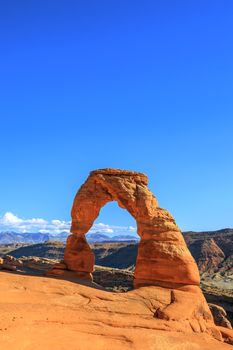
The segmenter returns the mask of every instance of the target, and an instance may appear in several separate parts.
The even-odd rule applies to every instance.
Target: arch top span
[[[85,234],[91,227],[93,223],[98,216],[101,209],[105,204],[111,201],[116,201],[120,207],[125,209],[134,217],[137,222],[147,218],[148,221],[153,215],[153,211],[158,206],[158,202],[152,193],[147,187],[148,179],[146,175],[138,172],[116,169],[99,169],[91,172],[89,176],[76,195],[74,201],[71,214],[72,216],[72,221],[71,232],[78,234]]]
[[[100,174],[112,176],[128,176],[138,178],[140,178],[142,182],[144,182],[147,186],[148,182],[148,177],[144,173],[132,171],[130,170],[125,170],[109,168],[105,168],[103,169],[98,169],[90,172],[90,175]]]
[[[71,212],[72,216],[71,234],[68,238],[64,258],[68,269],[84,274],[84,276],[90,276],[94,266],[94,256],[85,238],[85,234],[89,231],[94,222],[98,216],[101,209],[105,204],[111,201],[116,201],[120,207],[126,209],[135,219],[137,223],[137,232],[141,239],[139,245],[138,254],[135,271],[135,287],[146,285],[161,284],[170,286],[175,283],[182,284],[199,284],[199,274],[196,264],[189,251],[186,245],[182,235],[175,221],[168,211],[159,207],[157,200],[153,194],[148,188],[148,179],[145,174],[128,170],[112,169],[106,168],[92,171],[87,179],[76,194]]]

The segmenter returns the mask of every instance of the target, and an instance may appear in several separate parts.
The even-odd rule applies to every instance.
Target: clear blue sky
[[[182,230],[207,230],[233,226],[233,42],[232,1],[160,1],[106,0],[44,1],[9,0],[1,3],[0,19],[1,65],[0,102],[1,133],[0,138],[1,161],[0,182],[0,216],[9,211],[21,217],[69,220],[71,207],[74,195],[91,170],[98,168],[113,167],[142,171],[148,175],[150,187],[158,199],[161,206],[171,211]],[[98,221],[108,224],[122,225],[135,224],[129,215],[114,205],[108,205],[103,211]]]

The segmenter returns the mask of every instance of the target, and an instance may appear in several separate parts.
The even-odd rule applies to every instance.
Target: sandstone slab
[[[65,280],[33,276],[24,276],[0,271],[0,348],[12,350],[49,350],[53,349],[60,350],[87,350],[91,349],[100,350],[130,350],[178,350],[223,350],[232,349],[230,345],[223,343],[221,333],[229,343],[233,337],[233,331],[224,327],[219,328],[215,326],[202,300],[198,303],[199,295],[198,287],[187,288],[183,287],[174,293],[172,289],[153,286],[136,289],[126,293],[113,293],[100,290],[75,283]],[[158,308],[164,316],[160,318],[155,316]],[[177,305],[184,302],[183,307]]]

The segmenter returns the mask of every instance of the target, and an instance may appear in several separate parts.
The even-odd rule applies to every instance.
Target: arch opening
[[[125,209],[119,208],[119,207],[116,201],[108,203],[101,208],[99,215],[94,222],[92,227],[86,235],[86,240],[95,256],[95,261],[94,270],[92,274],[94,282],[108,290],[112,291],[123,292],[133,289],[133,276],[136,262],[139,237],[137,232],[135,219]]]

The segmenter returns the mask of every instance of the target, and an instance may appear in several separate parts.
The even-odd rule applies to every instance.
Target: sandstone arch
[[[188,249],[180,231],[173,218],[168,211],[159,207],[156,198],[148,188],[148,181],[147,176],[141,173],[117,169],[99,169],[91,172],[89,176],[77,193],[75,197],[72,209],[72,216],[71,235],[68,237],[64,257],[65,264],[68,270],[75,272],[78,277],[85,279],[91,279],[94,266],[94,255],[85,238],[85,235],[91,227],[93,223],[98,216],[101,209],[105,204],[111,201],[116,201],[120,207],[126,209],[133,216],[137,223],[137,231],[140,239],[135,271],[134,287],[138,287],[148,285],[159,285],[167,287],[174,287],[187,284],[192,285],[199,285],[199,274],[197,266]]]

